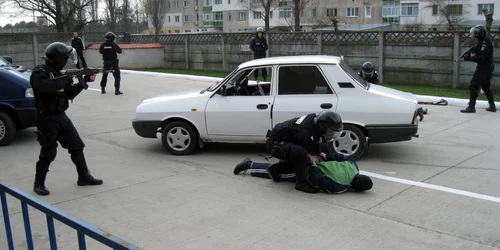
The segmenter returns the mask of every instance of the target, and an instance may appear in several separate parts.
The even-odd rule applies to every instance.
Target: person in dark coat
[[[266,51],[268,50],[268,46],[266,38],[264,36],[264,30],[262,27],[258,27],[260,28],[257,28],[257,33],[255,37],[252,40],[250,44],[250,49],[253,51],[254,55],[254,59],[266,58]],[[267,72],[266,68],[261,68],[263,79],[265,82],[267,79]],[[259,76],[258,70],[254,70],[254,76],[255,80],[257,80]]]
[[[74,48],[77,54],[79,60],[78,61],[76,65],[77,68],[80,69],[80,61],[81,61],[83,68],[87,68],[87,65],[84,57],[85,49],[86,49],[81,38],[79,37],[77,32],[74,32],[73,34],[73,38],[71,42],[72,47]]]

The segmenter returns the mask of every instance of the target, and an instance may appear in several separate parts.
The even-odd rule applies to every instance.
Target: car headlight
[[[32,88],[27,88],[25,92],[25,97],[28,98],[34,98],[34,93]]]

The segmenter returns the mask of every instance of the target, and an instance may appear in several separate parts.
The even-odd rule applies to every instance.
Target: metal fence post
[[[32,45],[34,60],[34,67],[38,65],[38,45],[36,33],[33,33],[32,36]]]
[[[379,46],[378,61],[379,67],[378,74],[380,83],[384,82],[383,81],[384,75],[384,49],[385,33],[384,31],[380,31],[379,34]]]
[[[323,53],[323,32],[319,32],[317,37],[318,47],[318,55],[322,55]]]
[[[452,52],[453,54],[453,61],[457,63],[453,63],[453,75],[452,73],[453,81],[453,88],[457,88],[459,81],[460,73],[459,75],[459,70],[460,64],[459,60],[461,44],[460,37],[460,33],[456,32],[454,33],[453,48]]]
[[[185,57],[186,69],[189,69],[189,34],[185,34]]]
[[[226,72],[227,72],[227,64],[226,57],[225,40],[225,34],[223,34],[225,33],[221,34],[222,53],[222,59],[223,71]]]
[[[25,229],[27,245],[29,250],[33,250],[34,248],[32,236],[31,228],[30,224],[28,208],[27,203],[23,202],[21,202],[22,207],[22,211]]]
[[[3,214],[5,227],[7,240],[9,248],[9,250],[14,250],[12,233],[11,228],[9,215],[8,211],[8,207],[7,203],[6,194],[4,191],[0,191],[0,196]]]

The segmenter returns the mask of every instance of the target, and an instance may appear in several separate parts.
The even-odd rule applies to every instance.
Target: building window
[[[316,17],[317,13],[317,11],[315,7],[313,10],[312,8],[312,14],[311,12],[312,17]]]
[[[170,24],[171,20],[171,16],[168,16],[168,21]]]
[[[203,5],[206,6],[211,6],[212,4],[212,0],[204,0],[203,4],[204,3]]]
[[[437,16],[438,14],[438,5],[432,5],[432,14],[433,16]]]
[[[269,14],[269,19],[272,19],[273,17],[273,11],[270,11]]]
[[[198,0],[194,0],[194,6],[198,6]]]
[[[365,17],[370,18],[372,17],[372,7],[365,7]]]
[[[214,0],[214,4],[217,5],[221,5],[222,4],[222,0]]]
[[[217,21],[223,21],[223,12],[214,12],[214,20]]]
[[[184,3],[184,7],[189,7],[190,5],[189,1],[187,0],[185,0]]]
[[[462,16],[463,12],[463,6],[461,5],[446,5],[447,13],[452,16]]]
[[[177,8],[179,8],[179,2],[177,1],[174,2],[174,7]]]
[[[175,22],[179,23],[180,21],[180,16],[175,16]]]
[[[358,17],[358,12],[359,8],[347,8],[346,16],[349,17]]]
[[[332,17],[337,16],[337,9],[335,8],[327,8],[326,11],[326,16],[328,17]]]
[[[405,3],[401,4],[401,15],[404,16],[418,16],[418,3]]]
[[[285,8],[281,8],[279,11],[279,17],[280,19],[285,18],[291,18],[292,14],[292,9],[291,7],[287,7]]]
[[[188,15],[185,15],[184,18],[184,22],[189,22],[189,18],[190,19]]]
[[[196,14],[196,21],[200,22],[199,21],[199,16],[200,15]]]
[[[253,19],[262,19],[262,12],[254,11],[253,12]]]
[[[238,11],[238,21],[241,21],[246,20],[247,12],[245,11]]]
[[[494,4],[478,4],[478,15],[483,15],[483,9],[485,9],[490,13],[494,13]]]
[[[384,4],[382,10],[382,16],[385,17],[399,17],[400,9],[396,4],[392,3],[388,4]]]
[[[229,13],[228,11],[227,16],[228,21],[230,21],[232,17],[232,15],[230,11]]]
[[[204,21],[212,21],[212,13],[205,13],[204,16]]]

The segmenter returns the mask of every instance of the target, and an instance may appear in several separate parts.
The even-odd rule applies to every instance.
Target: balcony
[[[203,24],[205,26],[223,26],[223,21],[204,21]]]
[[[212,10],[212,6],[203,6],[203,11],[207,12],[211,12]]]
[[[383,17],[383,22],[399,23],[400,21],[400,17],[398,16],[394,16],[392,17]]]

